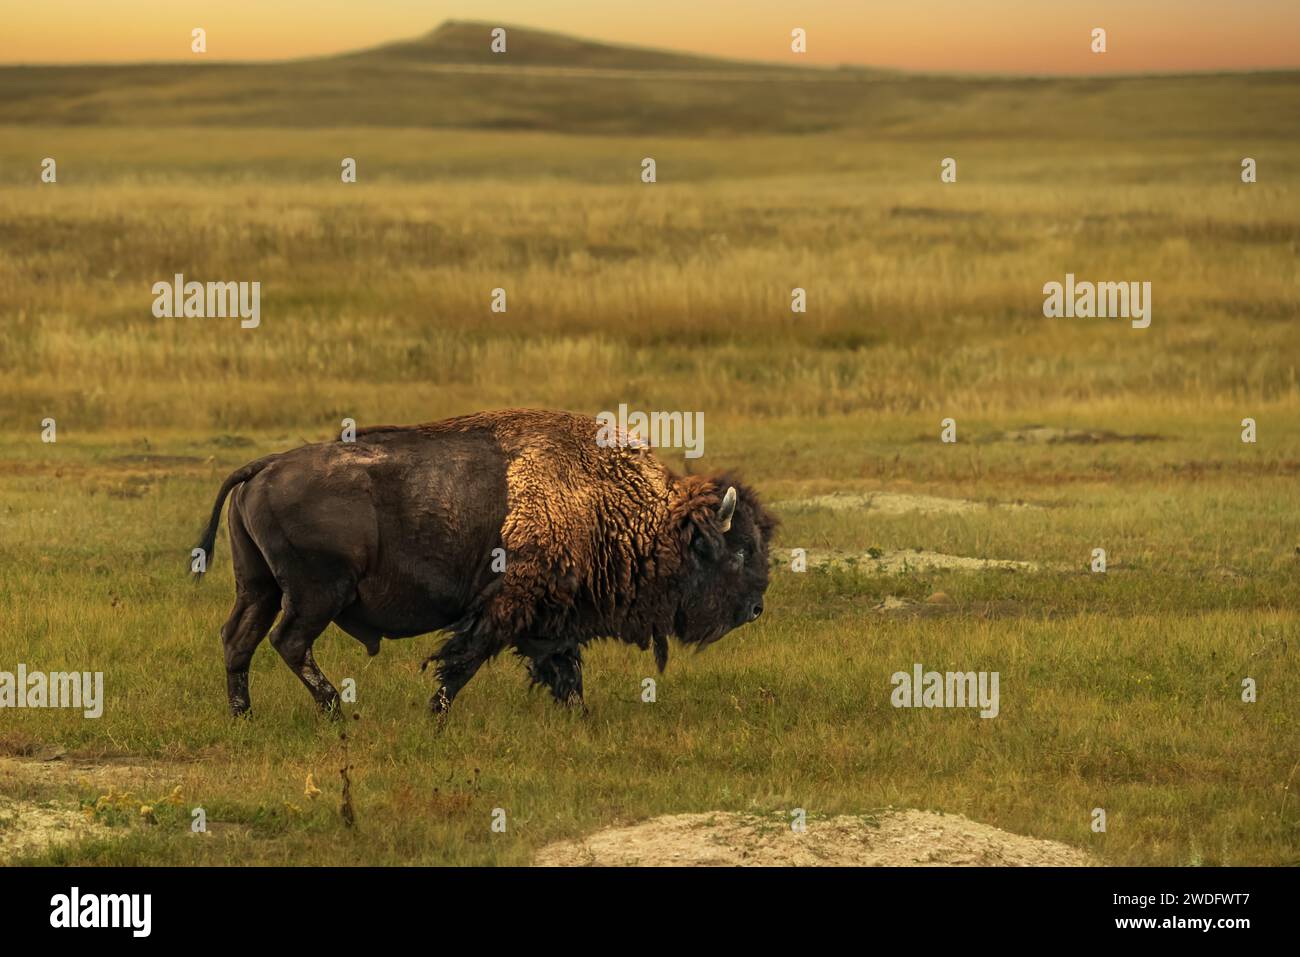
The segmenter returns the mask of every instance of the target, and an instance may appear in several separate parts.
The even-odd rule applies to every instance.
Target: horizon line
[[[848,61],[833,63],[797,63],[774,60],[742,58],[675,47],[653,46],[602,39],[545,27],[452,17],[421,33],[406,35],[358,47],[347,47],[335,51],[283,57],[251,57],[209,58],[207,54],[165,59],[114,60],[0,60],[0,69],[120,69],[185,66],[285,66],[341,59],[429,38],[448,25],[495,27],[557,37],[611,49],[710,60],[733,69],[738,66],[825,75],[864,73],[897,77],[927,77],[1016,80],[1181,78],[1300,73],[1300,64],[1279,64],[1136,71],[1122,70],[1113,72],[1081,71],[1046,72],[1039,70],[951,70],[878,65]],[[530,69],[598,69],[609,74],[621,71],[620,66],[593,68],[556,62],[544,64],[524,64]],[[679,70],[662,67],[628,67],[629,72],[661,72],[670,76]],[[695,72],[708,71],[708,64],[700,64]],[[729,71],[718,69],[723,77]]]

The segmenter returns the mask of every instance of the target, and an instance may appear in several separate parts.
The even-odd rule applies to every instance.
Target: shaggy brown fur
[[[563,701],[581,700],[581,645],[596,638],[615,637],[653,651],[661,671],[667,659],[668,636],[704,645],[760,613],[767,580],[767,542],[776,523],[751,490],[731,477],[676,476],[646,448],[600,447],[596,419],[564,412],[504,409],[413,427],[377,427],[358,431],[355,445],[336,443],[309,447],[253,463],[231,476],[222,490],[205,543],[209,554],[222,499],[229,488],[245,482],[230,511],[238,580],[251,578],[264,590],[267,576],[280,583],[288,602],[295,579],[318,589],[325,578],[338,600],[323,603],[340,625],[376,651],[379,639],[447,628],[454,637],[434,655],[443,684],[432,705],[442,711],[484,660],[510,647],[528,660],[531,675]],[[728,487],[737,491],[737,508],[728,532],[720,530],[717,511]],[[232,709],[247,708],[246,661],[235,654],[234,666],[244,665],[244,679],[231,685]],[[298,672],[310,689],[329,706],[333,689],[324,678]],[[485,574],[493,546],[505,549],[505,573]],[[234,538],[237,519],[258,552]],[[310,486],[316,498],[302,501]]]

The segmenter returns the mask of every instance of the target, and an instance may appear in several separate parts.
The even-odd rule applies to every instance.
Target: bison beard
[[[311,645],[332,621],[377,655],[381,641],[446,630],[452,637],[432,656],[441,684],[430,704],[441,715],[485,661],[509,648],[525,660],[530,677],[563,704],[583,704],[581,646],[596,638],[615,638],[652,651],[660,672],[667,663],[669,635],[701,647],[760,615],[768,578],[767,544],[775,523],[751,490],[732,477],[677,476],[644,448],[600,447],[596,419],[562,412],[511,410],[476,414],[427,425],[362,429],[354,441],[315,444],[257,460],[232,473],[222,485],[200,545],[210,562],[223,504],[230,497],[228,521],[236,586],[236,603],[222,630],[230,709],[237,715],[249,711],[248,670],[252,654],[268,632],[272,645],[325,711],[337,714],[339,694],[314,661]],[[505,571],[493,570],[504,553]]]

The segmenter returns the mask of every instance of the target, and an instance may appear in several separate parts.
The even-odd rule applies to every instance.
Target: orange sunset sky
[[[829,65],[847,63],[930,71],[1082,74],[1300,68],[1300,0],[855,0],[479,0],[475,2],[391,0],[0,0],[0,64],[190,60],[190,29],[201,25],[208,33],[208,59],[245,60],[277,59],[328,54],[418,36],[446,19],[469,19],[552,30],[600,40],[741,58]],[[792,27],[808,30],[808,54],[797,58],[788,51]],[[1108,30],[1108,53],[1098,56],[1089,52],[1090,30],[1099,26]]]

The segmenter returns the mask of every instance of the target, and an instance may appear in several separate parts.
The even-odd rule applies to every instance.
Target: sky
[[[0,63],[58,63],[190,60],[190,30],[202,26],[208,33],[208,60],[268,60],[342,52],[424,34],[446,19],[475,20],[558,31],[592,39],[737,58],[822,65],[853,64],[923,71],[1031,74],[1090,74],[1300,68],[1300,0],[652,0],[211,0],[0,0]],[[808,51],[802,58],[790,53],[790,31],[797,26],[807,31]],[[1097,26],[1107,30],[1107,53],[1091,53],[1091,31]]]

